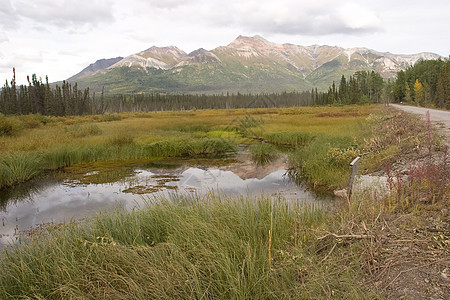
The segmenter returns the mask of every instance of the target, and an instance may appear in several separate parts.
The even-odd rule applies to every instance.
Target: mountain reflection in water
[[[117,205],[129,209],[141,206],[151,197],[173,193],[196,193],[201,195],[212,191],[218,193],[228,195],[258,195],[262,193],[266,195],[278,195],[297,201],[315,202],[317,197],[297,184],[286,175],[287,166],[284,157],[266,166],[257,166],[247,160],[242,160],[223,166],[209,166],[205,163],[194,165],[186,163],[175,164],[168,162],[150,163],[130,171],[131,175],[113,182],[103,183],[88,183],[68,178],[63,180],[49,179],[33,184],[24,185],[23,189],[18,189],[16,194],[11,191],[4,191],[0,195],[3,205],[0,215],[0,247],[18,238],[20,232],[41,224],[56,222],[64,222],[93,216],[100,211],[113,210]],[[95,175],[97,171],[85,173],[86,176]]]

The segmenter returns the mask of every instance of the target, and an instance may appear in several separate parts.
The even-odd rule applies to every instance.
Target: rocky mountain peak
[[[276,45],[275,43],[270,42],[262,37],[258,35],[251,37],[239,35],[235,40],[228,45],[228,47],[236,48],[249,47],[257,49],[272,47]]]
[[[188,54],[189,57],[193,57],[198,55],[203,54],[209,51],[207,51],[207,50],[203,48],[199,48],[199,49],[193,51]]]
[[[171,46],[161,47],[153,46],[151,47],[138,53],[137,55],[139,55],[143,57],[155,56],[167,56],[167,55],[179,58],[185,57],[187,54],[182,50],[181,50],[175,46]]]

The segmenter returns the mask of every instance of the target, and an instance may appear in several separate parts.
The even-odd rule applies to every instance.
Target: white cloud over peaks
[[[368,8],[354,3],[338,3],[330,0],[304,1],[281,0],[276,2],[264,2],[256,1],[234,2],[231,17],[234,17],[234,23],[239,24],[251,30],[272,34],[324,35],[333,34],[352,34],[364,32],[374,32],[380,30],[380,22],[375,13]]]
[[[344,24],[349,28],[357,30],[375,30],[380,27],[380,20],[376,14],[365,7],[363,7],[355,3],[347,3],[337,9],[337,14],[341,19]]]
[[[52,24],[65,28],[73,26],[88,25],[95,26],[101,23],[106,23],[114,21],[112,10],[112,2],[109,0],[36,0],[32,1],[26,0],[17,0],[16,10],[17,14],[32,20],[38,23]]]

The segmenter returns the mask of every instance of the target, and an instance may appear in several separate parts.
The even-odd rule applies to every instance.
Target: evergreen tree
[[[438,79],[436,96],[436,100],[435,102],[437,107],[443,108],[450,109],[450,60],[447,60],[443,66],[440,72]]]

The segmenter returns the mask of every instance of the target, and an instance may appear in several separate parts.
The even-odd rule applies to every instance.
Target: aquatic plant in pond
[[[250,145],[249,150],[251,154],[252,158],[252,159],[256,164],[260,165],[264,165],[269,163],[276,159],[279,155],[279,150],[273,145],[266,143],[256,143],[258,144],[254,144]]]

